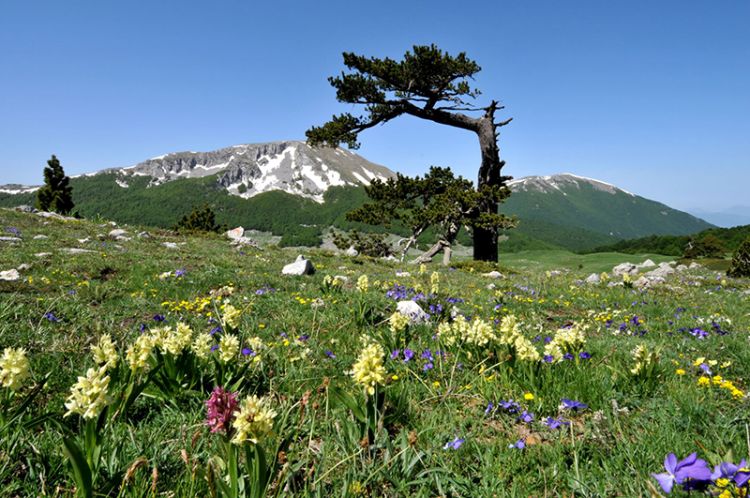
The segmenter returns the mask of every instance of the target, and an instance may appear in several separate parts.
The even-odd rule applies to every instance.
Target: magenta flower
[[[238,404],[237,393],[227,391],[223,388],[217,385],[206,402],[207,410],[207,414],[206,423],[210,428],[211,433],[221,432],[228,433],[231,427],[231,423],[234,417],[234,413],[237,409]]]
[[[674,484],[681,484],[687,489],[692,489],[702,481],[708,482],[712,478],[712,473],[705,460],[697,459],[697,453],[693,453],[684,459],[679,461],[674,453],[670,453],[665,459],[664,466],[667,473],[651,474],[658,482],[666,494],[670,494]]]

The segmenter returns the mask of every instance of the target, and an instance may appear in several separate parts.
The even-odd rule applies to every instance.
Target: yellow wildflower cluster
[[[553,357],[554,361],[561,361],[566,353],[578,354],[581,351],[585,343],[584,327],[579,324],[575,324],[571,327],[558,329],[552,341],[545,345],[544,354]]]
[[[70,395],[65,402],[65,406],[68,410],[65,415],[66,416],[76,413],[80,415],[85,419],[92,419],[97,417],[108,403],[107,392],[110,380],[110,377],[106,373],[106,369],[102,367],[98,369],[90,368],[87,372],[86,376],[79,376],[76,383],[72,386]]]
[[[520,331],[520,327],[516,318],[514,315],[507,315],[501,320],[499,342],[513,347],[516,353],[516,358],[525,361],[537,361],[541,360],[541,356],[529,339],[524,336]]]
[[[221,306],[222,314],[222,323],[225,327],[229,327],[234,329],[238,328],[241,311],[236,308],[231,304],[225,304]]]
[[[137,338],[128,348],[126,352],[126,359],[133,373],[140,371],[146,372],[149,366],[148,363],[151,353],[155,345],[155,341],[151,334],[145,333]]]
[[[658,352],[650,351],[643,345],[638,345],[632,352],[634,363],[634,367],[629,371],[634,375],[638,375],[644,372],[647,368],[656,363],[658,363],[659,357]]]
[[[365,293],[368,291],[369,287],[369,279],[367,275],[362,275],[358,278],[357,282],[356,287],[357,285],[357,290],[361,293]]]
[[[746,395],[743,391],[736,387],[732,381],[725,379],[719,375],[714,375],[713,377],[701,376],[698,380],[698,386],[708,387],[712,385],[729,391],[734,399],[741,399]]]
[[[430,277],[431,289],[431,293],[436,295],[439,291],[439,285],[440,277],[438,272],[433,272]]]
[[[402,331],[408,326],[410,321],[408,316],[396,311],[388,318],[390,331],[393,333],[397,333]]]
[[[268,398],[259,398],[255,395],[245,398],[241,403],[238,412],[233,420],[232,425],[235,430],[235,434],[231,441],[233,444],[240,445],[246,442],[253,444],[257,444],[261,438],[269,434],[273,428],[273,420],[277,414],[274,410],[269,407],[270,403]]]
[[[342,287],[344,282],[341,277],[337,276],[331,277],[331,275],[325,275],[323,282],[324,287],[331,289],[337,289]]]
[[[94,360],[98,365],[106,370],[109,370],[116,367],[118,362],[118,357],[116,349],[111,337],[108,333],[100,337],[98,343],[90,348],[94,359]]]
[[[12,348],[5,348],[2,357],[0,357],[0,382],[3,386],[15,391],[19,388],[26,379],[30,376],[29,365],[25,350],[21,348],[16,349]]]
[[[208,358],[211,352],[211,348],[213,344],[213,339],[211,335],[204,333],[196,334],[192,341],[190,348],[197,358],[204,360]]]
[[[236,336],[227,333],[221,336],[219,347],[219,357],[222,362],[227,363],[236,358],[239,351],[240,342]]]
[[[386,370],[383,364],[383,358],[385,353],[382,347],[375,343],[371,343],[363,349],[353,367],[352,376],[355,382],[363,386],[370,395],[375,394],[375,386],[383,384],[385,380]]]
[[[183,300],[179,301],[165,301],[161,303],[161,306],[172,312],[178,313],[181,312],[187,312],[199,314],[203,314],[207,316],[211,315],[211,306],[214,299],[213,297],[207,297],[197,297],[191,301]]]
[[[477,317],[470,321],[459,318],[451,323],[444,322],[439,325],[437,333],[440,338],[446,345],[450,346],[459,341],[478,346],[485,346],[498,340],[491,324]]]

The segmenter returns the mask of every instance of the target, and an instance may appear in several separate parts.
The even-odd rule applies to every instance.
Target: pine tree
[[[732,277],[750,277],[750,238],[747,238],[738,248],[733,258],[727,274]]]
[[[44,180],[45,184],[37,191],[37,208],[43,211],[51,211],[66,215],[70,213],[74,206],[72,195],[72,188],[70,185],[70,178],[66,176],[63,169],[55,155],[52,155],[44,170]]]
[[[445,53],[434,45],[413,47],[413,53],[407,51],[401,61],[362,56],[351,53],[343,53],[344,63],[352,72],[329,78],[330,84],[336,89],[338,102],[365,106],[364,116],[357,116],[347,113],[336,115],[322,126],[310,128],[306,133],[308,143],[315,145],[337,146],[345,142],[350,148],[358,148],[358,133],[403,115],[408,115],[473,132],[479,139],[481,158],[477,182],[478,188],[502,188],[503,197],[495,199],[491,196],[484,196],[480,210],[488,216],[496,215],[499,205],[511,192],[504,186],[510,177],[500,175],[505,162],[500,160],[497,142],[500,127],[507,125],[512,120],[495,121],[495,113],[504,108],[494,100],[484,107],[473,106],[468,100],[479,96],[480,91],[471,87],[469,81],[482,68],[463,53],[453,56]],[[473,230],[474,260],[498,261],[498,231],[490,226],[478,226]],[[482,113],[478,116],[469,115],[475,112]]]
[[[184,215],[174,228],[177,230],[210,232],[219,232],[227,228],[216,224],[215,214],[211,207],[206,203],[203,207],[194,207],[190,214]]]

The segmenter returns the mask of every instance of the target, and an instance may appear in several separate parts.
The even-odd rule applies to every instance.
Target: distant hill
[[[511,181],[509,185],[513,194],[501,207],[501,212],[516,216],[521,220],[518,230],[536,239],[573,250],[584,250],[626,239],[656,234],[683,235],[695,233],[713,226],[705,221],[687,213],[673,209],[661,203],[646,199],[604,182],[567,173],[547,176],[530,176]]]
[[[595,248],[590,252],[619,252],[635,254],[640,253],[655,253],[680,257],[691,240],[700,240],[709,235],[714,236],[720,240],[728,252],[734,252],[744,240],[750,236],[750,225],[730,228],[711,228],[689,236],[652,236],[620,241],[616,243],[602,246]]]
[[[74,201],[80,214],[87,218],[99,216],[121,222],[171,227],[196,205],[209,204],[214,208],[219,223],[272,232],[282,236],[282,245],[316,245],[327,227],[380,231],[384,229],[346,221],[345,214],[368,200],[363,187],[375,178],[384,179],[396,175],[393,171],[346,150],[311,148],[303,142],[287,141],[234,146],[211,152],[182,152],[163,155],[126,168],[109,169],[72,178]],[[584,251],[625,239],[655,234],[690,234],[711,227],[709,223],[659,203],[637,196],[600,181],[569,174],[527,177],[509,182],[513,194],[501,208],[502,213],[518,216],[519,228],[504,232],[500,247],[504,252],[533,249],[562,249]],[[35,187],[8,185],[0,188],[0,207],[34,203]],[[458,240],[469,245],[470,237],[464,232]],[[404,236],[407,231],[397,226],[390,230]],[[421,240],[429,242],[434,234],[426,233]]]

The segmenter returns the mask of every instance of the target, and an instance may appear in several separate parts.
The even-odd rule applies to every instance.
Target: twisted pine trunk
[[[502,180],[500,173],[504,162],[499,159],[499,149],[497,145],[497,125],[494,121],[494,115],[497,108],[497,103],[493,101],[482,118],[478,119],[476,131],[479,140],[481,153],[481,164],[479,170],[477,187],[480,188],[484,185],[496,186],[501,184]],[[491,230],[475,227],[473,233],[473,252],[474,260],[498,262],[498,235],[496,230]],[[482,212],[491,213],[497,213],[498,207],[497,202],[485,202],[481,208]]]

